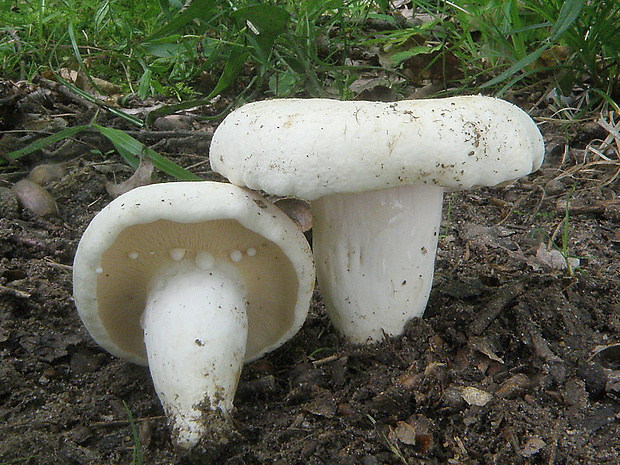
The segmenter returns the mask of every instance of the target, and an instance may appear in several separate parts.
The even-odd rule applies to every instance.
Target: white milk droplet
[[[179,261],[183,259],[184,255],[185,255],[186,249],[178,248],[174,248],[169,250],[169,254],[173,261]]]
[[[254,247],[249,247],[246,252],[248,256],[252,257],[256,255],[257,251]]]
[[[234,263],[238,263],[242,258],[242,252],[237,250],[232,250],[230,253],[230,258]]]
[[[102,274],[103,272],[103,268],[101,267],[99,267],[95,269],[95,272],[98,274]]]
[[[215,263],[215,260],[212,254],[204,250],[201,250],[197,252],[195,259],[196,266],[201,269],[206,271],[212,269]]]
[[[132,260],[133,260],[137,259],[139,255],[138,252],[133,251],[128,254],[128,257]]]

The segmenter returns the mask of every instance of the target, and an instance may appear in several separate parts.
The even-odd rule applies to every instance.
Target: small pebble
[[[488,403],[493,399],[493,395],[490,393],[474,387],[465,387],[462,392],[462,397],[468,405],[473,405],[481,407],[484,406]]]
[[[605,391],[605,386],[607,381],[607,377],[604,369],[601,364],[593,361],[591,362],[584,362],[580,363],[577,369],[577,376],[584,381],[587,390],[593,397],[599,397],[603,395]]]
[[[57,213],[57,206],[54,199],[50,193],[38,184],[28,179],[24,179],[14,184],[12,190],[19,204],[22,208],[30,210],[34,214],[41,216],[53,215]]]
[[[170,115],[168,116],[160,117],[155,120],[153,124],[154,127],[160,130],[166,131],[183,130],[188,130],[192,129],[193,118],[189,116],[179,115]]]
[[[99,365],[99,361],[95,355],[90,353],[82,353],[78,352],[73,354],[70,361],[71,371],[76,374],[81,375],[95,372]]]
[[[497,397],[508,398],[514,398],[518,397],[522,395],[529,389],[531,382],[528,376],[524,374],[516,374],[504,382],[502,384],[496,393]]]
[[[556,179],[552,179],[546,183],[544,187],[547,195],[559,195],[567,192],[567,188],[565,184],[562,180]]]
[[[378,459],[375,456],[371,455],[367,455],[363,458],[362,463],[364,465],[380,465],[380,463]]]
[[[54,163],[48,163],[39,165],[32,169],[27,178],[40,185],[45,185],[62,178],[65,174],[66,171],[62,165]]]
[[[536,454],[546,446],[546,444],[541,438],[536,437],[529,438],[521,451],[521,455],[527,458],[532,456]]]

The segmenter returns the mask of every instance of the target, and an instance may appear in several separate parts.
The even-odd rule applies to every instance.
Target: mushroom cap
[[[93,338],[109,352],[133,362],[146,365],[147,361],[140,319],[145,305],[149,281],[157,271],[179,260],[223,260],[235,266],[247,289],[248,335],[246,361],[253,360],[283,344],[300,329],[306,317],[314,284],[314,265],[308,243],[293,221],[272,204],[260,196],[238,186],[212,182],[175,182],[137,188],[115,199],[96,215],[82,236],[76,254],[73,268],[74,298],[80,317]]]
[[[441,99],[404,101],[392,103],[317,99],[287,99],[263,101],[248,104],[231,113],[218,127],[211,142],[210,159],[212,168],[226,177],[233,183],[281,196],[293,196],[309,200],[335,193],[352,193],[376,190],[410,184],[435,184],[450,190],[467,189],[478,186],[491,186],[526,175],[540,167],[544,154],[544,144],[540,131],[530,117],[517,106],[499,99],[481,96],[466,96]]]

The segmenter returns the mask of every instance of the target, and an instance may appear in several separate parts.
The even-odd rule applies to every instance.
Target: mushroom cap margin
[[[114,355],[142,365],[148,364],[144,352],[128,351],[117,345],[99,314],[97,294],[98,269],[101,263],[102,255],[126,228],[137,225],[146,225],[162,219],[181,224],[194,224],[200,221],[223,220],[233,220],[243,227],[262,236],[268,241],[279,247],[290,261],[298,278],[297,298],[290,328],[279,335],[275,342],[246,354],[246,361],[251,361],[278,347],[296,334],[305,321],[314,287],[315,276],[314,265],[310,248],[302,232],[283,212],[262,197],[248,190],[229,184],[205,181],[201,182],[176,182],[151,185],[137,188],[115,199],[94,217],[82,236],[75,255],[73,270],[74,298],[79,315],[91,335],[99,345]],[[252,337],[252,323],[248,339]],[[256,327],[269,323],[260,322]],[[142,338],[141,332],[135,336]]]

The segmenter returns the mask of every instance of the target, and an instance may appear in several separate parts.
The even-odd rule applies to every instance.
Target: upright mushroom
[[[225,440],[231,429],[230,414],[242,364],[280,346],[299,330],[306,317],[314,283],[314,268],[309,244],[292,220],[266,200],[250,191],[228,184],[209,182],[190,183],[182,182],[152,185],[135,189],[117,198],[96,215],[82,236],[75,258],[73,272],[75,302],[82,320],[93,338],[104,348],[113,354],[139,364],[148,364],[157,393],[170,420],[176,445],[190,449],[203,437],[214,444]]]
[[[470,96],[431,100],[405,101],[394,103],[289,99],[265,101],[246,105],[230,114],[217,128],[211,144],[210,159],[212,168],[236,184],[282,196],[294,196],[312,201],[314,250],[319,286],[329,314],[336,327],[352,342],[362,343],[401,333],[407,320],[423,314],[431,288],[444,191],[494,185],[526,175],[541,166],[544,153],[543,139],[536,125],[528,115],[516,106],[498,99],[480,96]]]

